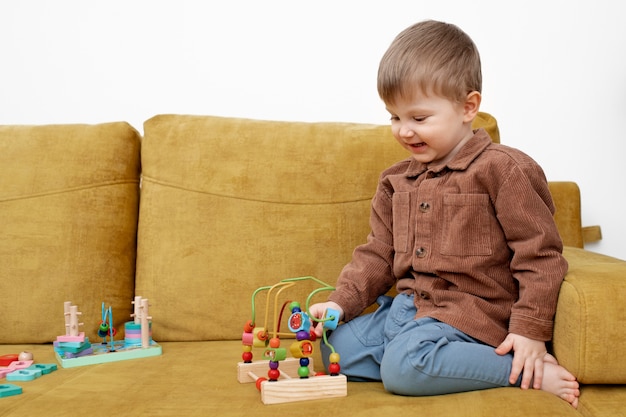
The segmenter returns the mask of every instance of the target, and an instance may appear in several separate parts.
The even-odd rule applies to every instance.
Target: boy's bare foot
[[[579,385],[574,375],[558,364],[555,358],[551,355],[547,354],[545,359],[543,377],[541,390],[551,393],[568,402],[575,408],[577,408],[579,396],[580,396]]]

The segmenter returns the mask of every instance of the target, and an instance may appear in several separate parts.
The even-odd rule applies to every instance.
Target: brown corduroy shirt
[[[370,223],[371,230],[366,243],[356,248],[350,263],[345,266],[338,280],[336,289],[328,298],[343,307],[346,321],[355,317],[395,284],[398,291],[414,294],[418,317],[431,317],[451,325],[471,336],[492,346],[498,346],[510,332],[546,342],[552,338],[553,322],[559,289],[567,270],[567,262],[562,256],[562,243],[553,219],[554,207],[543,170],[527,155],[516,149],[493,143],[486,132],[480,129],[452,160],[443,166],[428,167],[410,158],[394,165],[382,173],[372,204]]]

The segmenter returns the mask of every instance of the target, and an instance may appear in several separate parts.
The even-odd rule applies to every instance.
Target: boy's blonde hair
[[[468,94],[473,91],[481,92],[482,80],[480,56],[474,43],[468,35],[455,25],[437,21],[427,20],[416,24],[402,31],[393,41],[381,60],[378,73],[378,91],[381,98],[385,103],[394,103],[397,98],[407,99],[417,92],[425,94],[435,94],[460,103],[464,102]]]

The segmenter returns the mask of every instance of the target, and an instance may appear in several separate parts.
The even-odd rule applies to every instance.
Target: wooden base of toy
[[[148,348],[142,348],[141,346],[133,347],[124,347],[124,341],[116,341],[114,345],[115,351],[109,351],[109,344],[91,344],[94,351],[92,354],[74,358],[63,358],[55,351],[57,359],[63,368],[67,368],[126,360],[157,356],[162,354],[162,347],[153,341]]]
[[[289,358],[280,362],[281,378],[277,381],[264,381],[260,384],[261,390],[261,399],[264,404],[273,404],[347,396],[347,378],[343,375],[330,376],[326,375],[314,376],[313,362],[311,358],[309,366],[311,376],[307,378],[301,378],[296,374],[299,367],[299,359]],[[250,363],[238,362],[238,382],[243,383],[256,382],[257,378],[267,374],[268,366],[268,361],[257,361]]]

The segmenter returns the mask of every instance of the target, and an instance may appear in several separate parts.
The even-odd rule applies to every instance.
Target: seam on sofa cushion
[[[579,326],[578,339],[576,342],[578,345],[579,353],[576,357],[576,363],[575,367],[578,371],[576,376],[579,380],[585,378],[585,365],[587,355],[585,342],[588,318],[586,314],[587,310],[587,300],[585,299],[584,292],[580,291],[577,286],[568,282],[566,278],[562,285],[567,286],[575,292],[579,301],[579,308],[578,315],[580,319]]]
[[[306,202],[286,201],[268,199],[248,198],[221,193],[209,192],[182,186],[181,185],[155,179],[155,178],[147,176],[142,176],[142,181],[160,185],[166,187],[201,194],[231,199],[256,202],[289,205],[318,206],[338,204],[347,204],[366,201],[371,201],[373,195],[366,198],[353,199],[336,201],[314,202],[310,201]]]
[[[111,186],[116,185],[135,184],[139,184],[139,180],[118,180],[114,181],[108,181],[99,183],[73,187],[66,188],[38,193],[19,196],[12,196],[0,198],[0,203],[7,202],[43,197],[47,196],[67,193],[84,190]]]

